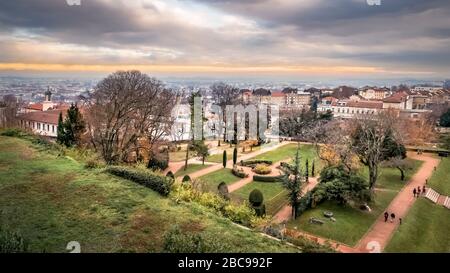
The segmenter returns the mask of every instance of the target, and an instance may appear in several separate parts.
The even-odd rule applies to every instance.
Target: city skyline
[[[20,0],[0,2],[0,73],[58,73],[65,72],[83,74],[97,73],[104,74],[119,70],[137,69],[151,74],[182,76],[274,77],[349,78],[448,78],[450,55],[450,20],[447,15],[450,10],[450,2],[442,0],[420,1],[382,1],[380,6],[369,6],[365,0],[318,1],[254,0],[243,3],[236,1],[149,1],[81,1],[81,6],[68,6],[65,0],[51,1],[47,0],[29,1]]]

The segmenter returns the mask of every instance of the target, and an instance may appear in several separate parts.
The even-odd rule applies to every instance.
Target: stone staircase
[[[448,196],[446,196],[444,201],[443,206],[449,209],[450,209],[450,197]]]
[[[430,188],[426,190],[426,192],[425,197],[432,201],[432,202],[437,203],[440,196],[440,194],[432,189]]]

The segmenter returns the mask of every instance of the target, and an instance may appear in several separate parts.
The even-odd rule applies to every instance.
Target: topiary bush
[[[182,179],[183,184],[184,183],[188,183],[191,182],[191,179],[189,175],[185,175]]]
[[[271,170],[270,166],[269,166],[265,164],[258,164],[251,170],[254,172],[260,175],[265,175],[270,174],[272,170]]]
[[[254,175],[253,177],[253,181],[260,182],[267,182],[269,183],[282,182],[284,175],[274,176],[268,176]]]
[[[242,166],[246,166],[253,167],[257,165],[257,164],[261,164],[272,165],[273,163],[272,161],[268,160],[252,160],[242,161],[242,159],[240,163]]]
[[[263,194],[258,189],[254,189],[250,194],[249,197],[249,201],[252,207],[255,211],[257,216],[261,216],[265,215],[265,204],[263,203],[264,199]]]
[[[169,195],[173,181],[173,180],[163,176],[158,175],[154,173],[147,171],[143,171],[131,168],[119,166],[111,166],[106,169],[106,171],[112,174],[135,182],[151,189],[155,191],[164,196]]]
[[[249,201],[252,206],[258,206],[262,204],[264,200],[264,199],[263,195],[261,191],[257,189],[254,189],[249,195]]]

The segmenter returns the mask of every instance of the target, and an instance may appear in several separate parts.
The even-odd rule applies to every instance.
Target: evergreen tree
[[[62,144],[60,145],[65,145],[66,141],[65,138],[66,136],[64,126],[63,117],[61,112],[59,115],[58,121],[57,134],[57,143]]]
[[[227,160],[227,155],[226,150],[224,150],[223,155],[223,167],[226,168]]]
[[[307,184],[309,181],[309,163],[308,159],[306,159],[305,168],[305,180]]]
[[[70,108],[67,111],[67,116],[64,122],[65,144],[68,148],[69,147],[79,144],[82,135],[85,129],[85,123],[79,110],[76,104],[72,104]]]
[[[237,148],[234,148],[233,153],[233,165],[236,165],[237,163],[237,158],[238,152]]]
[[[300,149],[300,145],[298,145],[294,164],[293,173],[293,179],[289,175],[285,175],[282,181],[283,182],[283,186],[287,189],[288,193],[289,204],[291,205],[292,209],[292,216],[295,220],[297,216],[297,208],[299,207],[302,191],[302,174],[300,166],[300,155],[299,151]]]
[[[313,159],[311,173],[312,177],[315,177],[315,162]]]

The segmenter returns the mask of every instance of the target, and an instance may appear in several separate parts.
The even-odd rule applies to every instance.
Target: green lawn
[[[444,195],[450,196],[450,158],[442,158],[442,159],[437,169],[433,174],[431,178],[428,183],[431,188],[432,188],[441,194]]]
[[[212,165],[192,164],[188,164],[187,168],[188,169],[184,170],[184,166],[178,170],[175,174],[176,177],[182,177],[184,176],[192,173],[206,168],[211,166]]]
[[[280,210],[283,206],[287,204],[287,192],[281,184],[282,183],[274,183],[256,182],[254,181],[237,190],[230,194],[233,199],[238,202],[241,202],[248,199],[250,192],[256,189],[260,190],[264,197],[264,202],[266,206],[266,213],[269,215],[273,215]]]
[[[419,169],[423,162],[418,160],[408,159],[409,163],[413,167],[405,171],[405,177],[404,181],[401,181],[400,171],[395,168],[388,168],[384,167],[379,169],[379,177],[377,181],[376,188],[393,190],[398,191],[406,184],[417,171]],[[367,180],[368,174],[368,168],[364,167],[361,171],[361,175]]]
[[[403,223],[395,233],[391,241],[385,249],[385,252],[413,252],[418,253],[427,252],[437,252],[450,253],[450,238],[449,234],[450,220],[450,210],[434,204],[428,200],[421,198],[415,202],[415,203],[404,220]]]
[[[327,238],[353,246],[359,241],[378,217],[384,210],[396,195],[396,192],[377,192],[376,195],[375,202],[369,205],[373,211],[369,212],[363,211],[358,208],[347,206],[342,206],[332,202],[326,202],[319,204],[316,208],[308,210],[295,220],[288,223],[288,227],[292,229],[296,228],[322,237]],[[330,211],[334,213],[334,218],[336,218],[336,222],[332,222],[323,216],[323,211]],[[322,225],[312,224],[308,222],[310,217],[320,218],[326,222]]]
[[[225,168],[212,172],[200,177],[199,179],[205,183],[209,191],[217,191],[218,186],[221,182],[225,182],[228,186],[229,185],[238,181],[242,179],[238,177],[237,177],[232,174],[231,169]]]
[[[206,162],[221,163],[223,162],[223,153],[219,153],[217,154],[211,155],[206,158]],[[227,150],[227,161],[228,159],[232,159],[232,149],[230,154]],[[231,158],[230,157],[231,155]]]
[[[29,242],[31,250],[35,252],[64,252],[68,241],[80,241],[82,252],[162,252],[164,233],[175,225],[179,225],[182,230],[214,236],[235,246],[235,252],[290,252],[295,250],[278,242],[263,237],[256,233],[236,227],[229,220],[217,216],[197,204],[178,205],[169,198],[164,198],[153,191],[130,181],[112,176],[100,170],[89,170],[84,168],[82,163],[60,156],[55,152],[39,151],[27,141],[15,138],[0,137],[0,206],[2,227],[19,231]]]
[[[284,160],[287,161],[292,161],[288,159],[294,159],[296,154],[297,148],[297,144],[287,144],[277,149],[270,151],[266,152],[255,157],[249,160],[270,160],[275,163],[276,162]],[[303,168],[307,158],[308,158],[310,171],[311,171],[312,163],[314,159],[315,165],[315,171],[316,175],[320,173],[321,163],[317,156],[316,151],[313,145],[301,145],[300,148],[301,165]]]

